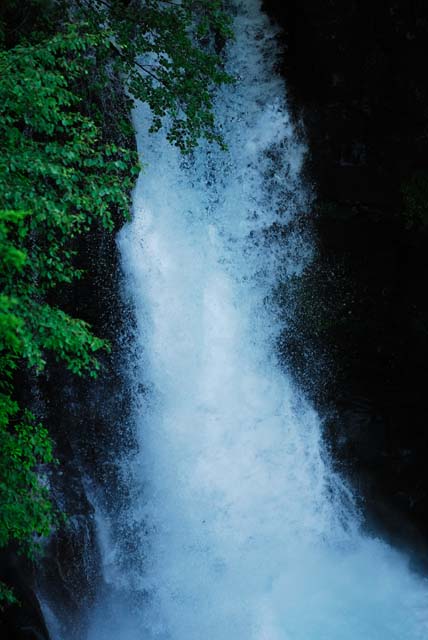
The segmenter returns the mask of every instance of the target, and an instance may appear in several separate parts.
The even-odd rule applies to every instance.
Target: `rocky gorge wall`
[[[132,313],[124,301],[121,271],[115,235],[125,222],[116,215],[114,230],[108,231],[99,223],[95,223],[90,233],[80,237],[75,248],[78,253],[78,268],[83,269],[83,277],[61,291],[59,297],[62,309],[89,323],[95,334],[109,341],[111,352],[101,354],[101,368],[97,378],[78,378],[52,359],[42,374],[21,380],[21,401],[30,407],[48,429],[55,445],[54,452],[59,463],[48,470],[48,480],[54,505],[66,516],[44,546],[44,554],[33,563],[11,548],[0,554],[0,575],[14,590],[20,604],[0,610],[0,637],[10,640],[48,640],[49,636],[40,601],[55,603],[54,614],[64,627],[58,631],[70,640],[81,639],[86,615],[102,585],[102,575],[93,501],[95,492],[108,498],[120,481],[116,463],[120,451],[132,446],[127,419],[130,401],[124,374],[127,337],[132,330]],[[104,135],[110,142],[133,149],[135,145],[132,126],[127,133],[118,124],[122,117],[130,119],[129,104],[121,84],[114,82],[101,90],[88,86],[88,104],[99,108],[104,116]],[[115,495],[125,495],[125,490],[116,490]],[[118,511],[122,505],[115,503],[114,508]]]
[[[108,338],[112,352],[103,356],[100,374],[95,380],[79,379],[52,362],[44,375],[30,381],[23,381],[27,402],[48,427],[55,444],[55,454],[59,462],[49,470],[48,477],[54,503],[65,515],[65,520],[46,543],[43,556],[32,563],[10,550],[0,558],[2,575],[14,589],[20,604],[0,611],[0,635],[8,640],[48,640],[49,636],[41,607],[43,601],[53,604],[54,626],[60,622],[59,632],[71,640],[81,640],[86,620],[85,616],[92,606],[103,580],[93,497],[97,494],[105,499],[104,508],[119,511],[126,496],[116,464],[121,452],[134,445],[127,420],[130,403],[124,373],[127,334],[123,323],[133,323],[122,297],[119,259],[114,236],[101,229],[80,245],[81,266],[86,269],[86,277],[72,288],[65,297],[74,314],[91,323],[96,334]],[[108,503],[114,494],[115,504]]]
[[[427,432],[426,371],[428,352],[428,303],[426,293],[428,270],[428,79],[425,68],[428,57],[428,6],[423,2],[400,0],[378,3],[364,1],[266,0],[265,7],[282,28],[284,48],[283,69],[296,118],[301,123],[308,146],[307,174],[317,195],[315,228],[319,255],[307,280],[315,292],[299,317],[305,350],[294,345],[294,358],[304,377],[314,375],[319,385],[311,390],[326,418],[326,433],[338,465],[351,478],[363,500],[362,509],[367,512],[367,525],[399,544],[408,544],[425,554],[428,529],[428,485],[425,472],[428,440]],[[322,376],[314,373],[320,362],[325,366]]]

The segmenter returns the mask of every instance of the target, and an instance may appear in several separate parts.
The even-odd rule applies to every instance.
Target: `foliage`
[[[406,221],[406,224],[409,228],[415,226],[421,226],[426,227],[428,224],[428,174],[425,172],[417,172],[408,180],[402,184],[403,208],[402,213]]]
[[[52,443],[45,428],[36,422],[35,417],[28,411],[19,414],[18,404],[2,394],[1,400],[0,431],[0,442],[2,450],[0,461],[1,482],[0,487],[0,498],[2,505],[0,533],[0,546],[4,546],[11,540],[21,544],[28,555],[32,555],[39,545],[35,536],[44,536],[49,534],[54,518],[47,487],[35,470],[38,464],[43,463],[47,464],[53,462]]]
[[[9,605],[16,604],[17,600],[12,590],[5,583],[0,581],[0,612]]]
[[[94,336],[86,322],[66,314],[55,302],[62,299],[60,289],[82,275],[75,265],[77,237],[89,232],[97,221],[110,231],[113,227],[113,215],[126,216],[129,208],[129,195],[137,169],[134,151],[105,141],[100,121],[86,113],[79,89],[97,61],[97,51],[106,47],[101,36],[84,35],[71,23],[60,33],[31,44],[24,43],[0,52],[2,75],[0,86],[0,201],[4,208],[0,213],[0,512],[0,547],[14,543],[31,558],[38,547],[37,538],[47,535],[57,519],[48,494],[48,489],[40,474],[40,466],[53,462],[52,443],[47,432],[30,412],[20,407],[17,381],[25,368],[39,372],[45,368],[49,352],[73,373],[95,375],[99,369],[98,352],[109,347],[105,341]],[[10,603],[12,596],[4,585],[1,594]]]
[[[128,142],[131,130],[129,112],[135,98],[149,103],[153,116],[148,128],[154,132],[164,125],[169,140],[184,153],[189,153],[201,138],[224,145],[221,135],[216,131],[212,108],[212,86],[233,81],[222,69],[221,60],[213,47],[232,35],[219,0],[141,1],[109,0],[6,0],[0,7],[0,469],[0,548],[12,543],[31,557],[57,521],[42,468],[54,462],[53,445],[48,433],[31,412],[21,405],[19,387],[27,371],[41,373],[52,356],[75,374],[95,376],[99,369],[98,353],[109,348],[106,341],[94,336],[88,323],[70,316],[63,308],[63,291],[82,275],[77,265],[79,238],[101,225],[107,232],[128,215],[132,185],[139,170],[136,155]],[[119,83],[127,87],[126,112],[110,115],[104,102]],[[13,592],[0,581],[0,603],[14,603]]]
[[[179,2],[163,0],[144,0],[125,2],[118,0],[78,0],[83,16],[92,32],[98,32],[100,23],[104,25],[104,33],[109,39],[113,69],[127,79],[129,90],[133,97],[149,104],[153,117],[149,131],[156,132],[164,125],[167,131],[167,138],[184,153],[190,152],[202,137],[225,146],[221,135],[216,129],[212,107],[212,86],[233,82],[233,78],[222,69],[221,60],[209,38],[214,34],[218,43],[232,37],[229,17],[223,12],[221,0],[183,0]]]

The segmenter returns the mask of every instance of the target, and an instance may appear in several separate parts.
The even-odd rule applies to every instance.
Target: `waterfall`
[[[239,80],[217,92],[216,115],[229,148],[226,153],[204,144],[187,160],[161,134],[147,134],[148,108],[139,104],[133,113],[139,150],[144,167],[135,190],[133,219],[121,232],[119,240],[127,289],[133,301],[137,322],[130,378],[135,398],[134,418],[139,448],[120,463],[129,488],[129,509],[122,509],[115,526],[99,511],[98,518],[106,587],[91,615],[88,640],[380,640],[414,640],[428,637],[427,585],[409,570],[406,558],[382,542],[362,536],[349,489],[333,471],[323,446],[320,418],[278,361],[274,345],[284,327],[274,305],[277,282],[300,275],[311,258],[312,244],[296,223],[311,199],[300,174],[305,150],[295,135],[288,112],[283,81],[275,72],[278,53],[275,34],[257,0],[246,0],[238,6],[235,19],[236,40],[227,46],[227,67]]]

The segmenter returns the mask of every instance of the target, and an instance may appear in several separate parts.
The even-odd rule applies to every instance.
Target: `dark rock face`
[[[43,375],[23,382],[23,402],[30,407],[48,428],[55,444],[55,454],[60,463],[48,471],[54,504],[67,518],[46,543],[43,556],[33,564],[11,550],[0,557],[0,578],[12,586],[20,604],[9,607],[0,613],[0,637],[9,640],[50,640],[41,608],[40,599],[48,604],[58,633],[68,640],[80,640],[84,637],[88,614],[103,586],[103,579],[94,500],[107,511],[119,512],[127,497],[117,464],[121,454],[134,445],[128,419],[131,401],[124,374],[127,332],[132,325],[132,314],[122,301],[119,257],[114,235],[100,229],[80,244],[80,259],[87,276],[64,294],[64,304],[69,306],[74,315],[90,322],[96,335],[109,338],[112,352],[103,356],[101,372],[97,379],[77,378],[55,363],[51,362]]]
[[[100,229],[80,244],[80,260],[87,275],[69,293],[68,304],[74,315],[89,321],[97,335],[108,338],[113,351],[102,358],[102,369],[97,379],[77,378],[52,364],[45,378],[39,381],[42,414],[56,443],[56,454],[61,464],[51,472],[51,482],[56,502],[67,518],[65,523],[55,534],[49,544],[38,574],[39,589],[60,621],[62,635],[71,640],[79,640],[84,637],[88,614],[103,586],[102,570],[94,500],[107,512],[111,506],[115,512],[120,511],[122,500],[126,500],[126,490],[122,483],[117,463],[126,448],[132,446],[132,438],[128,431],[130,400],[123,373],[126,350],[126,325],[132,324],[132,319],[121,298],[121,269],[114,235]],[[115,505],[109,505],[109,497],[115,499]]]
[[[328,366],[334,370],[333,378],[316,398],[327,415],[327,434],[337,461],[353,479],[365,502],[369,526],[388,534],[393,542],[419,544],[418,540],[428,540],[428,484],[425,468],[428,451],[426,386],[426,365],[428,358],[428,302],[425,291],[428,274],[428,239],[425,215],[428,190],[418,194],[410,189],[411,197],[419,199],[418,220],[409,209],[409,200],[402,196],[417,176],[424,185],[428,175],[428,8],[425,2],[398,0],[382,3],[330,0],[265,0],[265,8],[283,29],[284,56],[283,69],[296,119],[302,122],[309,148],[307,167],[308,178],[313,181],[318,198],[315,208],[319,256],[310,279],[318,281],[318,309],[301,320],[301,329],[306,345],[312,341],[314,351],[327,353]],[[305,363],[307,377],[311,375],[311,363]]]
[[[20,604],[0,612],[0,637],[9,640],[49,640],[39,599],[48,603],[57,633],[68,640],[81,640],[84,636],[88,613],[103,585],[103,580],[94,499],[107,511],[111,507],[116,513],[126,499],[126,490],[122,485],[117,463],[120,452],[133,445],[128,422],[131,401],[124,374],[128,332],[132,331],[133,315],[123,302],[120,260],[115,235],[125,221],[118,219],[114,233],[97,226],[78,241],[79,267],[85,272],[84,277],[58,293],[60,307],[72,315],[88,322],[96,335],[109,340],[112,352],[101,356],[101,371],[97,378],[79,378],[66,371],[64,366],[52,361],[42,375],[22,381],[22,404],[31,408],[47,428],[54,441],[58,465],[48,470],[53,502],[67,518],[46,543],[44,555],[33,564],[11,551],[0,557],[0,577],[13,587]],[[120,85],[111,87],[98,97],[102,102],[100,107],[105,115],[106,136],[114,142],[132,148],[136,145],[133,136],[125,140],[117,127],[118,115],[128,114],[128,106]],[[116,503],[112,505],[107,502],[114,495]]]
[[[15,595],[21,604],[17,606],[5,608],[0,618],[0,637],[5,640],[49,640],[49,636],[41,609],[39,600],[34,592],[34,572],[29,563],[25,563],[14,554],[3,552],[0,557],[1,573],[0,578],[13,587]]]

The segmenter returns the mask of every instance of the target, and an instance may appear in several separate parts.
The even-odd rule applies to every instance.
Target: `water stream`
[[[226,153],[204,144],[186,161],[160,134],[147,135],[147,108],[140,104],[133,113],[140,153],[145,166],[135,190],[133,219],[120,234],[119,241],[128,293],[132,298],[138,322],[130,381],[135,391],[135,424],[138,435],[138,451],[122,463],[132,499],[120,528],[98,515],[106,588],[92,614],[88,640],[422,640],[428,638],[428,592],[426,583],[408,569],[407,559],[380,541],[362,536],[348,486],[332,471],[323,443],[320,419],[278,361],[274,345],[282,326],[272,295],[279,280],[298,276],[312,256],[311,241],[296,222],[310,200],[300,174],[305,150],[296,137],[288,114],[283,81],[274,71],[278,52],[274,33],[257,0],[247,0],[238,7],[235,22],[236,40],[227,49],[227,66],[239,79],[236,85],[219,91],[216,112],[230,150]]]

